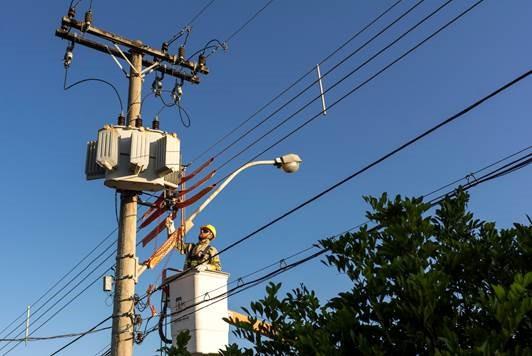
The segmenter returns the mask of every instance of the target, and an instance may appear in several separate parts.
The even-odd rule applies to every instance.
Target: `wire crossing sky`
[[[349,59],[322,79],[325,91],[448,1],[386,0],[372,2],[320,1],[290,2],[201,1],[190,6],[181,2],[144,3],[132,0],[126,8],[121,3],[93,1],[93,24],[158,48],[193,20],[193,29],[176,39],[168,50],[173,54],[186,41],[187,54],[200,53],[212,39],[222,42],[242,27],[232,39],[227,51],[218,50],[206,59],[211,73],[202,77],[199,85],[184,84],[181,104],[191,118],[180,119],[178,106],[161,109],[161,100],[150,94],[154,74],[147,75],[142,95],[142,118],[147,126],[158,115],[162,129],[179,134],[184,163],[215,144],[211,152],[219,152],[242,131],[221,144],[214,143],[282,92],[274,104],[265,107],[244,130],[270,114],[307,87],[305,92],[274,114],[277,120],[268,121],[238,142],[235,152],[251,144],[280,121],[301,109],[299,114],[246,153],[225,167],[229,172],[259,153],[265,160],[293,152],[304,159],[300,171],[290,176],[269,167],[253,168],[237,178],[199,215],[195,225],[214,224],[220,234],[214,244],[219,250],[299,204],[308,197],[394,149],[418,133],[465,108],[494,89],[531,69],[532,48],[529,44],[531,2],[524,0],[505,2],[486,0],[371,81],[363,83],[464,11],[476,4],[474,0],[452,1],[410,33],[325,94],[328,105],[343,100],[325,115],[319,115],[303,130],[297,129],[320,111],[315,73],[300,77],[333,52],[334,56],[320,66],[325,74],[344,58]],[[84,180],[85,146],[105,124],[115,123],[120,110],[115,94],[104,84],[90,81],[64,92],[63,56],[68,43],[52,36],[70,2],[6,3],[0,38],[6,53],[3,57],[2,113],[5,122],[0,137],[5,153],[1,178],[5,193],[1,211],[2,267],[4,282],[0,338],[13,338],[24,329],[26,305],[36,304],[29,328],[35,337],[77,333],[91,328],[113,312],[97,278],[113,265],[114,235],[98,245],[116,226],[114,192],[99,181]],[[222,268],[236,278],[311,246],[317,238],[362,222],[367,208],[362,195],[399,194],[409,196],[431,191],[530,144],[531,80],[525,80],[467,114],[467,120],[460,120],[390,159],[261,233],[260,238],[248,240],[221,255]],[[532,195],[525,187],[532,177],[528,166],[472,189],[470,206],[477,218],[496,221],[500,228],[516,222],[526,223]],[[126,79],[111,57],[75,45],[67,83],[93,78],[110,82],[124,100],[128,96]],[[344,277],[324,268],[317,258],[274,278],[287,289],[304,282],[324,300],[349,287]],[[60,353],[68,355],[104,353],[110,340],[108,330],[84,336]],[[59,339],[19,344],[8,355],[51,354],[67,343]],[[229,297],[229,308],[237,311],[265,293],[258,286]],[[148,286],[160,280],[160,269],[144,274],[136,289],[143,296]],[[136,347],[136,355],[153,354],[159,345],[155,334]],[[144,248],[137,248],[140,260],[146,259],[165,239],[164,233]],[[168,103],[176,81],[163,77],[163,98]],[[414,9],[355,54],[349,56],[410,8]],[[183,258],[174,253],[165,261],[169,267],[182,268]],[[74,1],[78,17],[83,17],[91,1]],[[103,255],[67,286],[68,281],[103,251]],[[94,268],[94,273],[68,294],[71,288]],[[374,23],[354,39],[348,40],[376,18]],[[186,238],[195,242],[195,229]],[[13,346],[13,342],[0,351],[0,356]],[[340,99],[356,87],[357,92]],[[53,295],[49,303],[36,312]]]

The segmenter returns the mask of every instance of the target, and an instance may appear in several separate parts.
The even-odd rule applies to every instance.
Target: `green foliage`
[[[164,346],[156,351],[163,351],[165,355],[170,356],[191,356],[191,353],[187,351],[186,347],[191,337],[189,330],[185,330],[177,335],[176,340],[176,346]]]
[[[283,297],[279,296],[280,284],[268,284],[265,297],[251,304],[249,310],[244,308],[250,319],[249,323],[230,321],[236,328],[234,334],[254,344],[252,349],[230,345],[222,354],[227,356],[260,354],[271,355],[387,355],[391,354],[420,355],[532,355],[532,227],[515,224],[512,229],[497,230],[494,224],[477,220],[466,208],[470,196],[460,191],[454,198],[444,201],[431,217],[428,213],[430,206],[417,199],[388,198],[385,194],[379,198],[365,198],[373,210],[366,215],[379,229],[361,228],[358,232],[320,241],[321,246],[329,251],[325,263],[346,275],[352,281],[352,287],[324,304],[320,303],[314,292],[301,285]],[[268,332],[258,333],[250,327],[258,320],[265,320],[272,325]]]

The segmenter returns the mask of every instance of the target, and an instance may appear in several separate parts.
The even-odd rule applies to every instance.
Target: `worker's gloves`
[[[204,262],[203,264],[201,264],[197,266],[196,265],[196,270],[199,271],[205,271],[207,270],[207,266]]]
[[[166,218],[165,224],[168,231],[169,236],[170,235],[174,233],[176,229],[175,228],[174,222],[171,217],[167,217],[169,218]]]

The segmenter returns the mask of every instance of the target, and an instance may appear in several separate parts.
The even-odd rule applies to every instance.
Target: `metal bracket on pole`
[[[326,110],[326,106],[324,94],[322,79],[320,69],[319,64],[317,64],[316,67],[317,72],[318,80],[320,91],[321,100],[322,104],[322,111],[323,115],[326,115],[327,114]]]
[[[155,62],[155,63],[141,71],[141,76],[143,76],[143,78],[146,73],[150,74],[153,69],[154,69],[161,64],[159,62]]]
[[[118,50],[124,59],[130,66],[135,73],[135,74],[140,75],[139,71],[136,68],[131,62],[128,57],[127,57],[116,43],[114,43],[114,47]]]
[[[126,70],[125,70],[121,64],[111,51],[110,51],[108,46],[106,45],[105,47],[107,50],[109,54],[125,75],[127,77],[129,77],[129,75]]]
[[[139,277],[148,269],[148,267],[146,263],[141,263],[137,262],[139,261],[137,257],[136,259],[135,278],[135,282],[137,282]]]
[[[138,283],[138,279],[144,270],[142,270],[141,266],[144,266],[139,263],[139,258],[137,257],[135,257],[135,263],[134,274],[133,278],[136,285]]]

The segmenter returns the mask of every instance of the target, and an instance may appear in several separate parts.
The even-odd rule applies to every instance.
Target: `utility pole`
[[[130,66],[127,117],[127,123],[123,123],[123,115],[119,117],[118,125],[113,126],[107,125],[99,131],[98,141],[89,142],[88,146],[86,168],[87,179],[95,179],[104,178],[107,186],[117,189],[121,196],[119,230],[117,249],[111,344],[111,356],[133,356],[135,309],[135,286],[137,282],[139,265],[136,255],[137,206],[139,193],[143,190],[157,191],[168,188],[167,174],[180,171],[179,140],[175,134],[170,134],[159,130],[158,123],[150,129],[143,129],[141,115],[141,97],[143,77],[154,71],[181,79],[181,84],[186,81],[195,84],[199,83],[198,73],[208,74],[205,55],[200,55],[197,63],[185,58],[185,47],[180,47],[178,53],[173,55],[168,52],[168,43],[163,43],[161,50],[150,47],[139,41],[131,40],[94,26],[93,15],[91,9],[85,13],[84,21],[75,20],[75,9],[70,8],[67,16],[62,18],[61,27],[55,31],[57,36],[70,42],[65,55],[65,69],[69,67],[72,60],[74,44],[79,44],[111,56],[125,73],[118,59],[122,59]],[[135,140],[142,140],[141,144],[134,146],[149,150],[135,157],[132,152]],[[151,152],[149,147],[156,143],[160,147],[157,152]],[[107,45],[91,39],[90,35],[105,40]],[[147,163],[137,163],[138,158],[148,157]],[[127,55],[119,46],[129,48]]]
[[[134,313],[135,307],[134,302],[135,284],[137,264],[136,253],[137,191],[126,190],[121,192],[121,196],[118,245],[117,249],[113,314],[111,354],[117,356],[128,356],[133,354],[134,330]],[[133,127],[137,125],[137,120],[140,120],[140,101],[142,85],[142,79],[140,75],[142,68],[142,54],[131,51],[131,65],[129,79],[128,112],[128,126]]]

